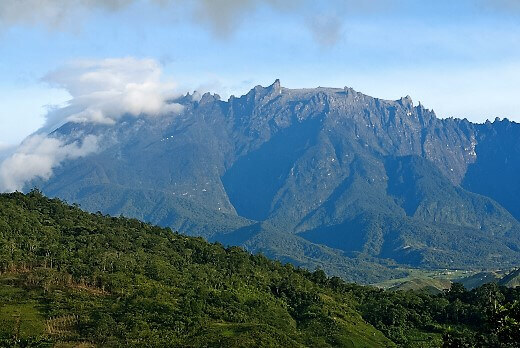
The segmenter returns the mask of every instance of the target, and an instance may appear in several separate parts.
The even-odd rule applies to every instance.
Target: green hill
[[[512,271],[506,275],[501,279],[500,278],[499,284],[503,286],[511,287],[515,288],[516,287],[520,287],[520,269],[517,269]]]
[[[412,278],[409,280],[405,281],[388,289],[393,291],[402,290],[422,290],[432,294],[442,293],[445,290],[451,288],[451,282],[446,279],[422,278]]]
[[[520,289],[499,288],[494,284],[469,292],[457,289],[435,296],[420,292],[392,292],[345,283],[338,277],[327,278],[323,271],[312,272],[269,260],[261,255],[253,255],[239,248],[207,243],[203,239],[186,236],[136,220],[85,213],[77,207],[43,197],[38,191],[25,195],[18,193],[0,195],[0,347],[114,347],[123,346],[170,347],[388,347],[397,345],[413,347],[439,346],[445,344],[484,342],[509,344],[518,341]]]
[[[455,280],[457,282],[463,284],[466,289],[473,289],[486,284],[494,282],[502,286],[513,288],[519,286],[520,286],[520,269],[514,269],[508,271],[484,272],[480,272],[467,277],[460,278]]]
[[[488,272],[480,272],[470,276],[461,278],[456,280],[458,282],[464,285],[464,287],[471,290],[478,287],[488,283],[497,282],[501,279],[502,275],[495,272],[490,271]]]
[[[41,337],[47,335],[52,340],[85,341],[104,346],[121,344],[167,346],[288,346],[392,346],[390,340],[362,319],[360,314],[355,311],[353,297],[325,291],[306,277],[311,275],[287,265],[271,262],[262,256],[252,256],[238,248],[224,248],[217,244],[210,244],[199,238],[190,238],[134,220],[88,214],[55,200],[48,200],[36,193],[26,196],[19,194],[1,196],[0,229],[2,233],[0,259],[3,325],[0,330],[3,336]]]

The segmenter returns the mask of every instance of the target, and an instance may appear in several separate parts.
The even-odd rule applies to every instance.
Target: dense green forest
[[[520,288],[510,289],[490,283],[468,292],[458,283],[447,292],[437,295],[414,291],[386,291],[372,287],[349,284],[336,277],[328,278],[322,270],[312,272],[255,255],[236,247],[224,247],[135,220],[85,213],[77,207],[46,198],[36,190],[26,195],[17,193],[0,195],[0,346],[13,347],[137,346],[250,347],[380,347],[402,346],[407,347],[520,347]]]

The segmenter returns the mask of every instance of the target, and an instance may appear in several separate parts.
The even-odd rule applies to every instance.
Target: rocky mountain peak
[[[408,95],[407,96],[400,98],[398,102],[404,107],[411,109],[413,108],[413,102],[412,98]]]
[[[273,93],[278,94],[282,93],[281,92],[281,84],[279,79],[276,79],[272,85],[267,88]]]
[[[199,102],[200,105],[213,102],[221,100],[220,95],[216,94],[211,94],[210,92],[206,92],[206,93],[202,95],[201,99]]]
[[[119,129],[117,139],[93,155],[65,163],[56,170],[52,178],[41,185],[43,191],[94,211],[137,217],[182,231],[231,244],[244,245],[253,251],[261,250],[287,260],[309,260],[305,265],[325,264],[329,272],[350,277],[349,273],[336,267],[351,261],[344,256],[360,253],[413,266],[424,265],[430,267],[507,266],[520,255],[519,217],[520,125],[503,121],[483,126],[455,119],[437,119],[433,112],[420,105],[414,107],[410,96],[394,100],[377,99],[348,88],[327,88],[287,89],[277,80],[268,87],[257,86],[243,96],[223,102],[218,95],[207,93],[199,98],[185,95],[187,110],[182,116],[156,122],[157,127],[140,126],[138,119]],[[60,128],[62,133],[77,134],[81,131],[103,133],[106,129],[86,129],[84,123]]]

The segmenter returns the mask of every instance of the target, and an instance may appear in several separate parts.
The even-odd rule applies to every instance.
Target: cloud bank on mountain
[[[76,61],[54,71],[44,77],[44,81],[55,87],[65,89],[72,97],[64,107],[53,107],[48,114],[44,130],[51,131],[65,122],[109,124],[114,124],[118,119],[124,116],[140,116],[157,117],[162,115],[181,112],[181,105],[169,101],[178,95],[174,92],[175,85],[170,82],[163,82],[161,77],[162,73],[160,66],[155,60],[149,59],[123,58]]]
[[[99,139],[91,135],[75,135],[74,139],[57,138],[51,133],[58,127],[68,122],[115,125],[119,119],[125,116],[136,117],[159,117],[167,115],[172,116],[182,111],[182,105],[170,101],[177,96],[173,83],[163,81],[160,65],[153,59],[138,59],[130,57],[98,60],[85,60],[73,62],[48,74],[43,80],[57,88],[62,88],[70,94],[71,98],[65,105],[52,107],[46,117],[46,124],[34,134],[25,139],[17,149],[9,149],[9,154],[0,156],[0,191],[8,191],[21,190],[27,182],[38,178],[46,180],[52,176],[54,169],[67,160],[85,156],[96,152],[99,147]],[[4,152],[0,147],[0,155]]]
[[[98,147],[98,137],[91,135],[86,136],[82,141],[75,141],[67,144],[65,140],[42,134],[36,134],[25,139],[15,152],[0,164],[0,191],[4,192],[9,191],[22,190],[26,182],[39,178],[46,180],[52,176],[54,169],[66,160],[79,158],[90,154],[97,151]]]

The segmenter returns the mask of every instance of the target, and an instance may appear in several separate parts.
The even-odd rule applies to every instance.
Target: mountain
[[[322,270],[313,272],[251,254],[238,247],[224,247],[218,243],[211,244],[199,238],[189,237],[138,220],[87,213],[54,199],[48,199],[35,190],[26,195],[18,193],[0,195],[0,347],[325,347],[429,347],[452,346],[518,347],[519,338],[520,288],[515,289],[486,285],[469,292],[459,286],[434,296],[425,292],[407,291],[385,291],[372,287],[349,284],[337,277],[328,278]]]
[[[480,124],[458,119],[441,119],[420,104],[415,107],[410,97],[392,101],[370,97],[348,88],[286,89],[277,81],[269,87],[257,86],[245,95],[224,101],[217,95],[206,93],[199,99],[189,94],[173,101],[184,107],[182,114],[159,117],[126,117],[115,125],[66,123],[50,135],[71,140],[91,134],[100,138],[100,150],[95,154],[65,162],[48,181],[37,180],[27,184],[26,189],[37,186],[47,195],[80,204],[86,210],[137,218],[228,245],[240,245],[251,251],[314,269],[318,267],[330,274],[365,283],[402,276],[402,267],[465,269],[511,268],[517,266],[520,258],[520,180],[520,125],[505,119]]]

